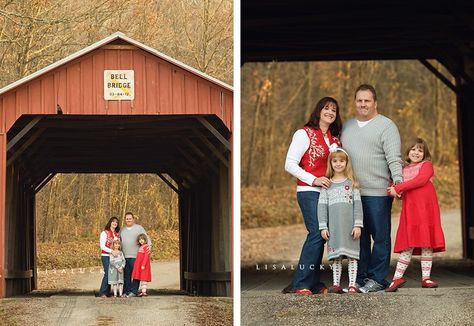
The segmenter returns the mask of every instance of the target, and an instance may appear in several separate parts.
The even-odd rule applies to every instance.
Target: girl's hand
[[[325,230],[321,230],[321,235],[323,239],[327,241],[329,238],[329,230],[327,229],[323,229]]]
[[[398,197],[400,195],[394,190],[396,189],[392,186],[387,188],[387,192],[390,196],[394,197]]]
[[[312,184],[312,186],[316,186],[321,187],[325,189],[328,189],[331,184],[331,180],[326,177],[318,177],[320,178],[315,178],[315,179]]]
[[[351,234],[354,240],[356,240],[360,238],[361,234],[361,228],[359,227],[354,227]]]
[[[123,272],[123,268],[121,267],[119,267],[118,270],[121,274]]]

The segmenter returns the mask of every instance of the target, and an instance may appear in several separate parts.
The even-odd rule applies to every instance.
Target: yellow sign
[[[134,70],[104,70],[104,100],[134,100]]]

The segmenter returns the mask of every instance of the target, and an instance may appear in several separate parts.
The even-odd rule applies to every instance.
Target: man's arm
[[[381,139],[387,163],[389,167],[391,174],[394,183],[399,183],[403,181],[402,164],[400,148],[401,150],[401,144],[400,135],[398,129],[395,124],[391,122],[382,134],[382,139]]]

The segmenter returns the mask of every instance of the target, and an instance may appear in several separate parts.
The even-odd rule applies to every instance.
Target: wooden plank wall
[[[5,108],[2,116],[7,131],[22,114],[57,114],[56,106],[60,105],[64,114],[130,115],[157,114],[216,114],[232,131],[233,93],[222,87],[140,49],[129,50],[100,48],[92,52],[36,78],[0,96]],[[106,101],[103,97],[103,70],[135,70],[135,99],[131,101]]]

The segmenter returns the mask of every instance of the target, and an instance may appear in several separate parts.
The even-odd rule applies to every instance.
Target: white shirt
[[[373,117],[372,119],[365,121],[360,121],[356,119],[358,126],[361,128],[368,124],[368,123],[374,119]]]
[[[307,184],[311,185],[316,178],[313,174],[309,173],[299,166],[299,164],[303,156],[308,149],[310,144],[309,137],[304,129],[299,129],[294,133],[293,138],[288,151],[285,162],[285,170],[293,176]],[[307,186],[303,186],[297,185],[297,192],[304,191],[315,191],[320,192],[320,187]],[[329,138],[323,137],[327,145],[330,146]]]

